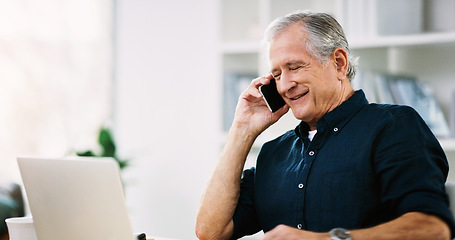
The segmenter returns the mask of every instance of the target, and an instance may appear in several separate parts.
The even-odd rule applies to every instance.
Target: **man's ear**
[[[349,63],[348,62],[348,55],[346,51],[342,48],[336,48],[332,55],[335,66],[336,66],[337,74],[338,79],[345,79],[346,77],[347,72]]]

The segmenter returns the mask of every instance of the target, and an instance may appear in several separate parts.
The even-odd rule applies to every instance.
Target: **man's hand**
[[[450,229],[447,224],[438,217],[418,212],[409,212],[394,220],[370,228],[351,230],[352,239],[371,240],[429,240],[427,239],[436,240],[449,240],[451,234]],[[329,233],[318,233],[301,230],[284,225],[280,225],[265,234],[262,240],[275,240],[273,239],[288,240],[292,239],[295,240],[331,240]]]
[[[269,84],[272,76],[261,77],[253,80],[250,86],[242,94],[239,99],[233,124],[229,132],[224,149],[221,154],[219,161],[203,194],[196,222],[196,234],[199,239],[230,239],[234,229],[232,220],[240,193],[240,187],[241,177],[247,156],[257,136],[267,128],[274,123],[290,109],[287,105],[274,113],[269,110],[262,96],[259,91],[259,87],[265,84]]]
[[[316,240],[331,240],[329,233],[318,233],[301,230],[284,225],[279,225],[273,229],[265,234],[262,240]]]
[[[271,74],[266,76],[257,78],[253,80],[250,85],[242,94],[239,99],[236,111],[233,125],[244,128],[250,133],[254,135],[258,135],[266,129],[271,125],[278,121],[290,108],[286,105],[274,113],[269,110],[262,96],[259,91],[259,87],[263,85],[269,84],[271,79],[273,78]]]

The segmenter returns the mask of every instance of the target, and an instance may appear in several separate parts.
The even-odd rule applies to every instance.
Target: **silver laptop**
[[[110,158],[96,158],[80,157],[60,159],[44,158],[25,158],[19,157],[18,162],[35,227],[38,239],[49,240],[131,240],[136,239],[133,235],[125,202],[122,183],[117,162]]]

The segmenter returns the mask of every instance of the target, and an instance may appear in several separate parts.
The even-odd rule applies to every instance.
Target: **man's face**
[[[292,110],[295,117],[309,124],[312,129],[316,127],[317,120],[340,104],[341,93],[342,89],[341,81],[337,77],[337,67],[331,56],[326,66],[310,55],[306,49],[305,44],[306,35],[301,29],[301,24],[294,24],[289,27],[279,34],[271,41],[270,50],[270,62],[273,76],[275,77],[278,91]]]

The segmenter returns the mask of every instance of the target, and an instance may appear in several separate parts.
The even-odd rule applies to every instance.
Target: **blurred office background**
[[[335,16],[345,28],[354,54],[360,57],[361,77],[383,79],[377,76],[403,76],[425,86],[425,106],[432,106],[431,111],[440,140],[450,160],[455,156],[454,124],[455,56],[455,0],[449,0],[300,0],[13,0],[0,0],[0,120],[1,180],[21,182],[15,158],[20,155],[65,156],[89,149],[97,149],[97,134],[101,127],[110,128],[117,143],[119,157],[130,159],[130,165],[121,172],[125,182],[126,197],[134,231],[158,236],[182,239],[194,239],[194,225],[200,196],[216,162],[232,118],[237,97],[253,77],[267,73],[269,67],[259,45],[263,30],[272,19],[297,9],[310,9],[329,12]],[[262,143],[297,124],[290,113],[282,121],[261,136],[247,162],[248,167],[254,165],[254,157]],[[383,101],[381,92],[375,90],[370,97],[372,101]],[[367,88],[368,84],[358,81],[359,86]]]

